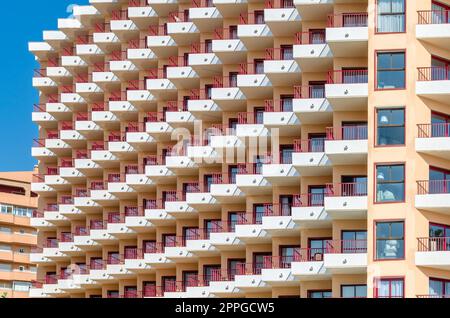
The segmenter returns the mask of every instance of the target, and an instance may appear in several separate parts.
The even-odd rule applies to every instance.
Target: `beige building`
[[[37,234],[35,229],[31,227],[30,222],[37,206],[37,195],[31,192],[31,187],[33,172],[0,172],[0,297],[13,298],[24,298],[28,296],[32,281],[36,279],[36,265],[31,263],[30,258],[30,253],[35,249],[37,242]]]
[[[186,1],[152,0],[90,0],[90,5],[74,7],[74,18],[58,19],[58,31],[44,31],[44,42],[31,42],[28,47],[41,64],[32,81],[41,94],[32,119],[41,128],[31,153],[39,160],[39,173],[31,188],[39,195],[39,213],[32,223],[39,229],[38,242],[42,249],[31,258],[38,264],[38,278],[32,297],[317,297],[444,297],[450,295],[450,39],[449,0],[328,0],[324,1],[298,0],[200,0]]]

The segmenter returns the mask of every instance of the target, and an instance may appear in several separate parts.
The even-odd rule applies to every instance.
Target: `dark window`
[[[209,239],[211,233],[217,233],[220,228],[221,224],[221,220],[204,220],[204,239]]]
[[[332,291],[330,290],[321,290],[319,291],[308,291],[308,298],[331,298],[332,296]]]
[[[264,13],[264,11],[262,10],[255,10],[254,12],[254,16],[255,24],[265,24]]]
[[[266,206],[263,204],[255,204],[253,207],[253,224],[262,224],[262,219],[264,215],[266,210]]]
[[[404,201],[405,191],[405,185],[404,164],[400,165],[377,165],[376,168],[376,202],[400,202]]]
[[[185,293],[187,287],[194,287],[198,286],[198,280],[199,282],[198,276],[198,272],[196,271],[183,271],[182,275],[183,277],[183,284],[182,288]]]
[[[432,123],[431,132],[431,136],[434,137],[449,137],[450,135],[450,116],[442,114],[434,113],[432,113],[431,118],[431,125]]]
[[[366,298],[367,296],[367,286],[365,285],[342,285],[341,288],[341,297],[344,298]]]
[[[262,272],[263,267],[264,269],[264,264],[267,262],[264,260],[273,255],[269,252],[266,252],[262,253],[254,253],[253,256],[253,274],[256,275],[260,275]]]
[[[367,177],[365,176],[341,176],[342,185],[341,186],[340,192],[341,196],[363,196],[367,195]]]
[[[332,238],[313,238],[315,239],[310,239],[308,243],[309,247],[308,258],[309,261],[323,261],[323,255],[327,250],[329,246],[329,242]]]
[[[320,152],[318,153],[324,152],[324,147],[325,143],[326,135],[325,133],[313,133],[308,135],[309,142],[308,143],[308,152]]]
[[[230,72],[229,75],[229,86],[232,87],[237,87],[237,82],[238,72]]]
[[[312,206],[312,207],[316,206],[323,207],[324,205],[324,198],[326,190],[326,186],[310,186],[308,190],[308,206]]]
[[[219,265],[205,265],[203,268],[203,281],[205,285],[205,286],[209,286],[209,283],[212,281],[217,280],[218,277],[221,270],[221,266]]]
[[[377,89],[401,89],[405,88],[405,52],[378,52],[377,55]]]
[[[119,298],[119,291],[117,290],[111,290],[107,291],[107,298]]]
[[[153,241],[143,241],[143,249],[144,253],[156,253],[157,251],[157,246],[156,241],[152,240]]]
[[[236,25],[231,25],[233,26],[229,26],[229,38],[232,39],[236,39],[238,38],[237,31],[238,29]]]
[[[229,281],[233,281],[235,278],[236,274],[238,274],[238,266],[241,266],[238,264],[245,264],[246,260],[244,259],[229,259],[228,261],[227,276],[228,274],[227,280]]]
[[[213,176],[211,175],[204,175],[204,191],[207,192],[211,192],[211,186],[213,182]]]
[[[387,145],[405,145],[405,113],[404,109],[377,109],[377,144],[382,146]]]
[[[397,221],[395,222],[376,222],[376,257],[378,260],[389,259],[404,259],[404,221]]]
[[[236,175],[238,174],[239,170],[240,169],[236,166],[229,166],[229,181],[227,181],[231,184],[235,184],[236,182]]]
[[[405,32],[405,0],[377,0],[377,32],[382,33]]]
[[[450,296],[450,280],[433,278],[429,278],[429,294],[432,296],[438,297],[449,298]]]
[[[280,254],[279,267],[282,268],[289,268],[291,267],[291,263],[298,260],[299,259],[300,251],[300,246],[280,246]]]
[[[280,163],[283,164],[292,164],[292,155],[294,151],[294,149],[293,145],[280,145]]]
[[[432,1],[432,19],[430,22],[433,24],[439,24],[450,23],[450,12],[449,14],[450,7],[442,3],[436,2],[437,1]]]
[[[162,280],[162,288],[163,292],[175,292],[176,290],[176,276],[164,276],[166,277],[162,277],[161,282]]]
[[[162,237],[163,242],[163,246],[166,247],[176,247],[176,235],[174,234],[164,234]]]
[[[291,45],[281,45],[280,47],[280,51],[281,59],[284,60],[292,60],[293,58],[293,46]]]
[[[254,110],[254,123],[257,124],[263,124],[263,121],[265,109],[264,107],[255,107]]]
[[[341,253],[367,253],[367,231],[363,230],[352,231],[348,230],[343,230],[341,236],[342,234],[342,242],[340,248]]]
[[[448,170],[438,168],[434,167],[430,167],[429,172],[429,189],[428,189],[430,194],[449,193],[450,193],[450,171]]]
[[[228,222],[229,228],[228,226],[228,231],[233,232],[235,232],[235,229],[236,225],[240,224],[244,224],[246,223],[245,212],[229,212],[228,217]]]
[[[254,62],[254,73],[257,74],[264,74],[264,60],[259,59],[255,59]]]

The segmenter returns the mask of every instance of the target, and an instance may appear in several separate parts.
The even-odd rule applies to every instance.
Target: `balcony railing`
[[[328,15],[327,23],[327,27],[331,28],[344,27],[368,27],[368,12],[361,12],[359,13],[350,13],[336,14],[332,14]]]
[[[420,298],[450,298],[450,294],[430,294],[426,295],[418,295],[415,297]]]
[[[338,128],[330,127],[326,128],[326,139],[329,140],[364,140],[368,139],[368,129],[367,125],[350,125]]]
[[[450,137],[450,123],[434,123],[432,124],[418,124],[418,138],[429,138],[446,137]]]
[[[329,71],[327,81],[328,84],[361,84],[368,83],[368,73],[367,69],[348,69],[346,70],[337,70]]]
[[[344,183],[326,184],[326,196],[335,197],[346,197],[363,196],[367,196],[367,183],[359,182],[352,183]]]
[[[285,60],[293,60],[293,51],[292,47],[290,48],[266,48],[265,55],[265,59],[268,60],[278,60],[276,61]]]
[[[450,180],[423,180],[421,181],[417,181],[417,191],[419,195],[434,194],[449,194],[450,192]]]
[[[293,200],[293,207],[323,207],[324,205],[324,200],[325,194],[323,193],[310,193],[306,194],[294,195]]]
[[[450,237],[424,237],[422,238],[417,238],[418,242],[418,251],[421,252],[427,252],[446,251],[450,251]]]
[[[146,7],[148,4],[147,0],[129,0],[129,7]]]
[[[219,40],[238,39],[240,38],[237,35],[237,28],[233,29],[227,28],[219,28],[214,31],[214,39]]]
[[[450,68],[449,66],[441,67],[434,66],[430,67],[419,67],[418,70],[418,81],[440,81],[449,80],[450,78]]]
[[[264,17],[264,15],[259,13],[255,14],[254,12],[251,12],[247,14],[243,13],[241,13],[239,19],[239,23],[243,25],[252,24],[265,24]]]
[[[129,19],[128,14],[128,10],[122,10],[118,9],[120,10],[113,10],[111,13],[111,20],[127,20]]]
[[[317,138],[316,139],[300,140],[294,140],[294,152],[307,153],[323,153],[325,150],[325,138],[321,139]]]
[[[424,10],[418,11],[418,24],[446,24],[450,23],[450,10],[446,10],[442,9],[443,10]]]
[[[294,86],[294,98],[297,99],[304,99],[325,98],[325,85],[306,85],[304,86]]]
[[[326,42],[326,34],[325,30],[320,30],[322,31],[315,31],[297,32],[295,35],[295,44],[303,45],[318,44],[325,44]]]
[[[360,239],[358,240],[330,240],[326,241],[327,251],[327,253],[335,254],[339,254],[346,253],[344,254],[363,253],[367,253],[367,240]]]
[[[149,35],[152,36],[164,36],[168,35],[167,30],[167,25],[151,25],[149,28]]]
[[[265,0],[265,8],[294,8],[294,1],[292,0]]]

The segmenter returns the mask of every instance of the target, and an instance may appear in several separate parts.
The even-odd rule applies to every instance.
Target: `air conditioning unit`
[[[20,272],[25,271],[25,267],[23,266],[19,266],[19,271],[22,271]]]

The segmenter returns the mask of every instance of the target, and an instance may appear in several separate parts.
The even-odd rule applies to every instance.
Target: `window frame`
[[[406,90],[408,85],[407,84],[407,50],[405,49],[392,49],[388,50],[375,50],[374,55],[375,55],[374,59],[375,67],[374,78],[375,76],[374,87],[375,85],[374,90],[377,91],[383,91],[402,90]],[[404,57],[404,68],[403,66],[404,75],[403,80],[404,78],[404,87],[400,88],[396,87],[397,88],[379,88],[378,85],[378,71],[379,73],[378,64],[378,55],[381,54],[388,54],[391,53],[389,54],[403,53]],[[401,69],[382,69],[385,71],[398,71]]]
[[[374,277],[374,283],[373,298],[380,298],[378,294],[379,286],[380,282],[384,281],[388,281],[390,282],[389,291],[390,296],[388,297],[381,297],[384,298],[394,298],[392,297],[391,296],[391,286],[393,281],[402,281],[402,297],[394,297],[397,298],[405,298],[405,289],[406,291],[405,284],[405,277],[403,276],[394,276],[392,277]]]
[[[373,250],[374,252],[372,257],[374,262],[389,261],[394,261],[405,260],[406,258],[406,248],[407,246],[405,237],[406,229],[406,220],[404,219],[379,219],[373,221]],[[376,233],[378,223],[399,223],[402,222],[403,224],[403,257],[401,258],[378,258],[377,251],[377,231]]]
[[[355,287],[366,287],[366,297],[364,298],[367,298],[367,284],[341,284],[340,287],[340,297],[343,298],[344,298],[343,293],[343,288],[346,287],[353,287],[355,290],[356,291]],[[347,299],[355,299],[362,298],[364,297],[344,297]]]
[[[375,35],[395,34],[401,34],[406,33],[407,23],[408,23],[407,16],[407,9],[408,9],[406,0],[402,0],[404,1],[404,9],[403,13],[404,19],[404,29],[403,31],[379,32],[378,26],[378,22],[379,12],[378,8],[379,0],[376,0],[375,7],[375,11],[374,24],[375,26],[374,31]],[[399,13],[392,13],[386,14],[386,13],[382,15],[399,15]]]
[[[406,126],[407,122],[406,117],[406,107],[404,106],[399,106],[397,107],[375,107],[374,112],[375,112],[374,143],[374,147],[376,148],[397,147],[402,147],[406,146],[406,141],[407,133]],[[404,121],[403,126],[404,136],[404,140],[403,144],[382,145],[378,144],[378,130],[379,126],[378,125],[378,121],[379,111],[385,111],[387,110],[402,110],[403,112]],[[396,125],[393,127],[401,127],[397,125]]]
[[[373,194],[374,192],[373,199],[373,203],[376,204],[392,204],[405,203],[406,201],[406,186],[407,182],[406,171],[406,163],[404,162],[390,162],[386,163],[374,163],[374,171]],[[403,200],[389,201],[378,201],[377,198],[377,188],[378,184],[377,173],[378,166],[403,166]],[[398,183],[396,182],[391,182],[394,183]]]

